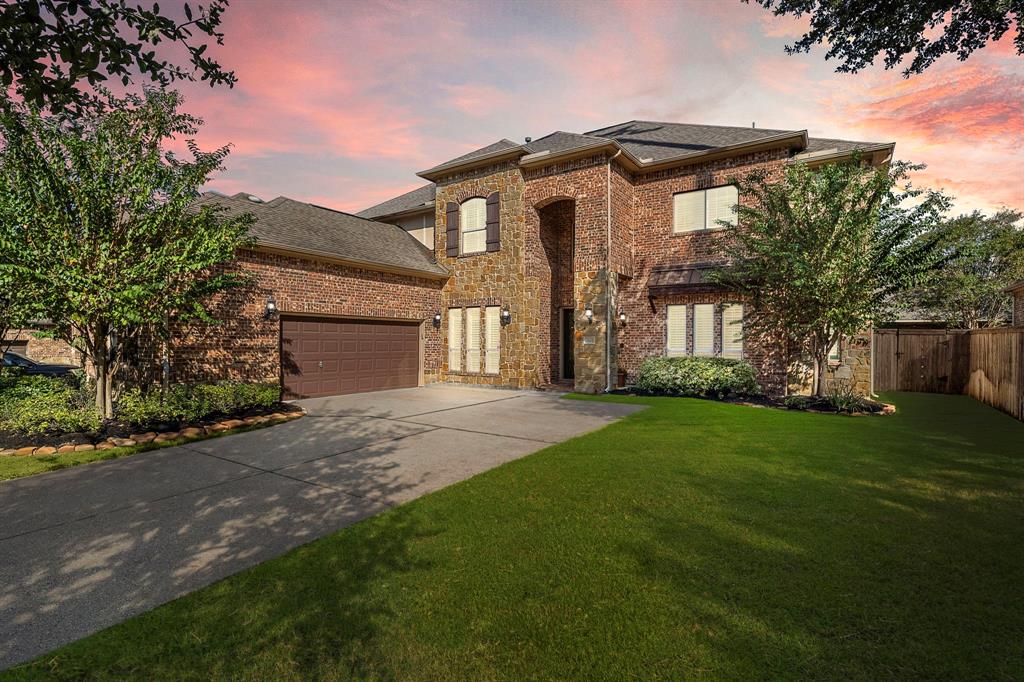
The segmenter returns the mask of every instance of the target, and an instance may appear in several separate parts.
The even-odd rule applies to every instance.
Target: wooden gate
[[[969,373],[970,343],[966,330],[929,330],[877,329],[875,333],[874,382],[876,391],[908,391],[958,394],[963,392]]]

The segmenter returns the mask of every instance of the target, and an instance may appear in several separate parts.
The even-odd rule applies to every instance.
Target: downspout
[[[607,169],[606,200],[607,204],[606,257],[606,382],[605,393],[611,392],[612,387],[611,354],[612,350],[613,318],[611,284],[611,246],[612,216],[611,187],[611,171],[612,163],[622,152],[621,148],[608,160]]]

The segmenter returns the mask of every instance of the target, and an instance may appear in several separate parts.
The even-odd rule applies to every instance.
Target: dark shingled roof
[[[369,219],[406,212],[421,208],[425,210],[435,201],[436,186],[433,182],[356,213],[360,217]]]
[[[313,255],[323,255],[335,258],[435,275],[447,275],[447,270],[433,261],[433,254],[411,235],[394,225],[372,221],[350,214],[282,197],[266,202],[251,201],[247,193],[237,193],[231,197],[208,191],[197,201],[198,205],[222,206],[230,216],[250,212],[257,220],[250,230],[259,245]]]
[[[756,142],[763,139],[785,134],[795,134],[801,132],[783,130],[707,125],[686,124],[640,121],[631,121],[588,132],[587,135],[612,139],[632,155],[643,162],[651,161],[655,162],[733,145]]]
[[[684,265],[653,268],[649,276],[647,284],[649,292],[653,295],[676,293],[705,293],[719,290],[722,288],[710,280],[709,276],[718,267],[712,264],[699,263]]]
[[[607,144],[608,141],[604,138],[560,131],[551,134],[525,144],[524,148],[530,153],[538,153],[547,151],[553,154],[576,149]]]
[[[507,139],[503,139],[496,142],[463,155],[452,159],[438,165],[421,173],[426,174],[449,166],[456,165],[479,158],[505,151],[510,151],[523,148],[519,144]]]

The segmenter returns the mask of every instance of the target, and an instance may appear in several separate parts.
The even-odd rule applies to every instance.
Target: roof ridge
[[[797,129],[781,128],[749,128],[745,126],[697,123],[673,121],[659,121],[640,119],[634,119],[632,120],[599,128],[587,132],[588,135],[596,130],[603,130],[623,126],[632,123],[642,123],[662,125],[674,125],[730,129],[753,130],[767,130],[787,132],[801,132]]]

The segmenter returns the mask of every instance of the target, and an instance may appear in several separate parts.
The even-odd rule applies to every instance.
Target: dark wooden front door
[[[561,332],[561,363],[560,379],[565,380],[570,380],[574,379],[574,309],[570,308],[562,309]]]
[[[301,398],[354,393],[417,386],[419,378],[419,324],[415,322],[397,322],[300,318],[283,318],[281,324],[281,358],[284,393],[286,398]]]

